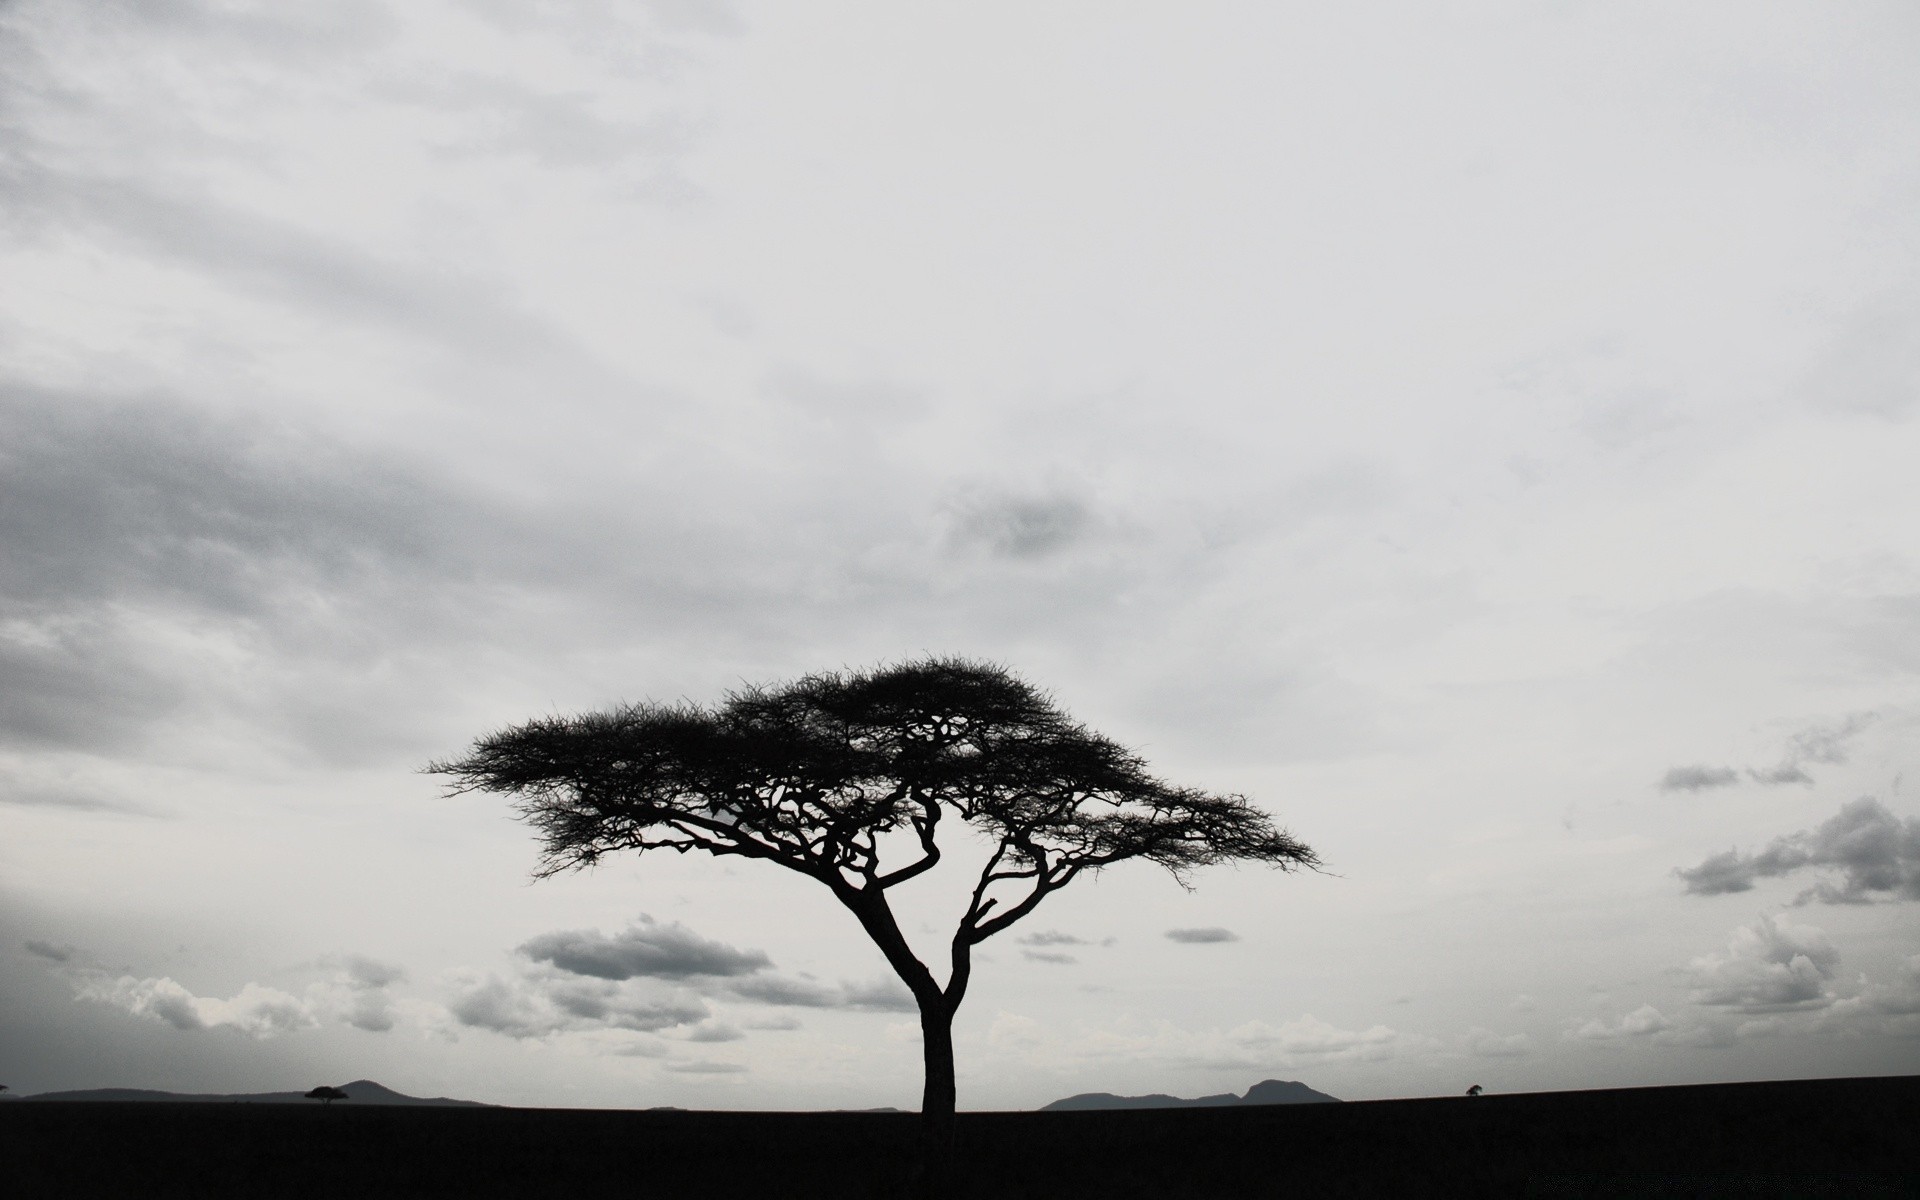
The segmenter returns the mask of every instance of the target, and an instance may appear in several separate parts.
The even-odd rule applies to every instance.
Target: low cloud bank
[[[186,1032],[229,1027],[259,1039],[316,1027],[320,1022],[306,1001],[280,990],[249,982],[232,998],[199,997],[171,978],[106,977],[103,973],[82,982],[76,995],[81,999],[112,1005],[135,1015],[158,1020]]]
[[[515,949],[524,966],[515,976],[469,973],[458,979],[449,1012],[457,1024],[520,1039],[539,1039],[562,1033],[621,1031],[672,1035],[696,1043],[737,1040],[742,1032],[715,1019],[710,1001],[738,1001],[775,1007],[901,1012],[918,1010],[906,988],[891,980],[829,982],[777,973],[764,951],[737,948],[704,936],[676,922],[662,923],[644,914],[625,929],[611,935],[595,930],[563,930],[538,935]],[[748,1029],[792,1029],[799,1023],[784,1019],[744,1023]]]

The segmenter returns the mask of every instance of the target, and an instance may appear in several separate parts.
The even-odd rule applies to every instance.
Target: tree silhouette
[[[542,840],[541,878],[591,865],[612,851],[693,851],[766,860],[820,882],[851,912],[916,999],[926,1070],[922,1106],[930,1187],[939,1187],[951,1158],[956,1096],[951,1025],[970,980],[972,948],[1007,928],[1078,876],[1131,858],[1165,867],[1184,887],[1191,868],[1242,859],[1290,869],[1318,866],[1317,856],[1242,797],[1171,786],[1151,776],[1139,756],[1072,721],[1042,694],[1001,667],[962,659],[930,658],[868,671],[819,673],[779,687],[744,687],[715,708],[647,703],[581,715],[538,718],[479,739],[466,756],[425,768],[452,777],[449,794],[483,791],[509,794]],[[887,892],[939,865],[944,854],[936,834],[957,819],[992,845],[949,944],[945,984],[917,956],[898,926]]]
[[[350,1098],[344,1090],[330,1086],[319,1086],[305,1094],[304,1098],[321,1100],[324,1106],[329,1105],[336,1100],[344,1100]]]

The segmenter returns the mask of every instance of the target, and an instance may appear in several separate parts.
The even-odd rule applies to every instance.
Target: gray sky
[[[754,863],[628,861],[530,887],[535,843],[495,798],[446,799],[418,767],[507,722],[630,699],[713,701],[734,685],[933,652],[1003,661],[1178,782],[1251,794],[1327,860],[1326,876],[1214,869],[1189,893],[1145,865],[1078,882],[984,951],[957,1030],[962,1107],[1031,1107],[1079,1091],[1213,1093],[1285,1077],[1346,1098],[1920,1071],[1920,822],[1913,737],[1920,711],[1920,17],[1909,3],[1641,4],[592,3],[12,1],[0,14],[0,1076],[17,1092],[100,1086],[266,1091],[370,1076],[402,1091],[535,1105],[916,1106],[919,1032],[881,958],[826,893]],[[933,882],[908,904],[926,946],[951,914]]]

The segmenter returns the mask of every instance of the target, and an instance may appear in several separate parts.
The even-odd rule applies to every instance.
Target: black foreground
[[[960,1114],[957,1192],[980,1200],[1392,1195],[1687,1196],[1920,1196],[1920,1076],[1908,1076],[1237,1108]],[[0,1101],[0,1189],[12,1196],[238,1197],[661,1198],[771,1197],[843,1200],[911,1195],[919,1118],[911,1113],[762,1113],[47,1101]]]

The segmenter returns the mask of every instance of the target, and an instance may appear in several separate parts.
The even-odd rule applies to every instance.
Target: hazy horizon
[[[542,1107],[917,1108],[918,1021],[878,952],[824,890],[762,863],[649,856],[531,885],[537,846],[497,796],[447,797],[422,767],[513,721],[637,700],[713,702],[740,685],[947,653],[1003,663],[1176,783],[1248,795],[1325,859],[1326,874],[1208,869],[1189,892],[1150,865],[1080,879],[981,950],[956,1030],[961,1109],[1026,1109],[1079,1093],[1207,1095],[1289,1078],[1345,1099],[1920,1072],[1920,759],[1920,11],[1899,3],[1200,5],[604,2],[15,2],[0,7],[0,1076],[17,1093],[119,1086],[227,1093],[369,1077],[401,1092]],[[952,898],[931,880],[910,900],[911,936],[935,948]]]

